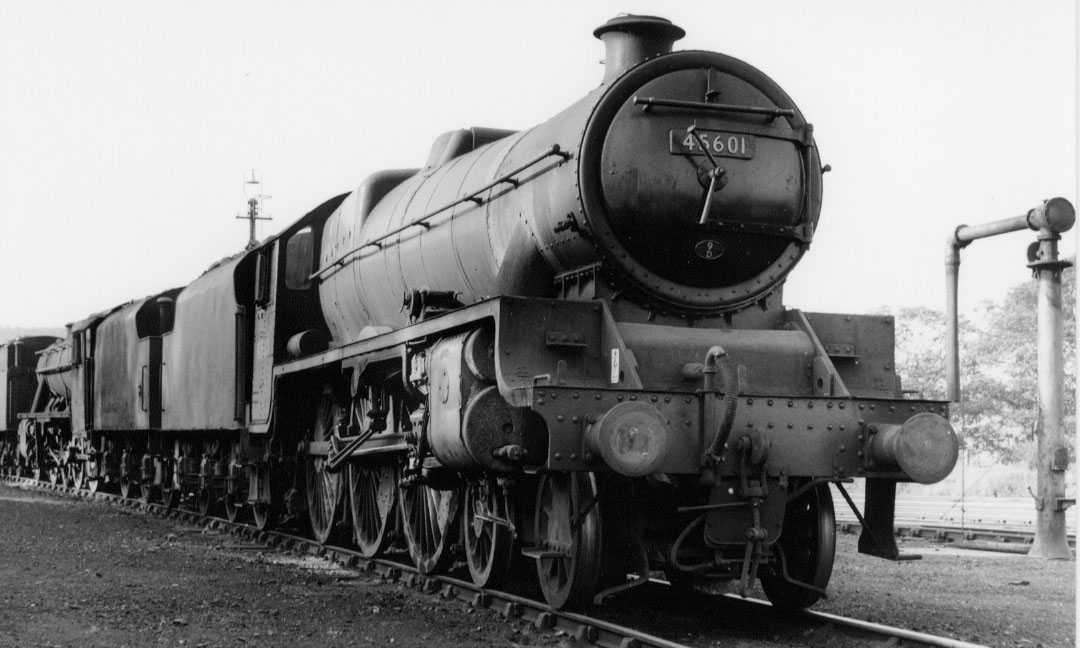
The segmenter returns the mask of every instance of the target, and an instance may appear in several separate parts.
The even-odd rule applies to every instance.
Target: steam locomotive
[[[834,559],[836,521],[829,486],[866,478],[865,499],[861,515],[860,552],[897,560],[892,530],[896,482],[934,483],[952,471],[959,447],[944,402],[905,399],[894,366],[894,331],[891,317],[801,312],[782,305],[783,281],[808,249],[820,216],[823,171],[811,126],[785,91],[755,67],[721,53],[671,50],[684,31],[664,18],[623,14],[594,30],[607,49],[601,85],[548,121],[524,131],[466,128],[437,137],[423,168],[377,171],[352,191],[331,198],[262,244],[216,263],[194,282],[121,305],[70,324],[63,340],[21,340],[0,350],[8,396],[2,403],[4,469],[88,489],[116,488],[126,497],[251,518],[260,529],[304,520],[320,542],[350,538],[366,557],[405,550],[422,573],[463,565],[481,587],[505,586],[525,564],[551,607],[585,607],[663,572],[677,586],[712,580],[737,584],[743,592],[757,580],[777,607],[807,608],[825,594]],[[36,378],[25,369],[36,351]]]

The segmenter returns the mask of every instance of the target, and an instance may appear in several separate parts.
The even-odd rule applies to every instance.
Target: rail
[[[1018,549],[1025,551],[1032,544],[1035,534],[1033,530],[948,525],[918,522],[897,521],[894,525],[894,532],[897,537],[922,539],[935,542],[950,543],[995,543],[1001,545],[1016,545]],[[862,527],[856,520],[837,519],[837,527],[842,532],[852,534],[860,532]],[[965,544],[964,549],[985,549],[995,551],[998,547],[991,546],[983,547]],[[1075,547],[1075,534],[1069,533],[1066,538],[1070,547]]]

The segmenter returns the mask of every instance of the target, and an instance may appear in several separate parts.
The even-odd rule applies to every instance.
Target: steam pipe
[[[947,238],[946,255],[946,342],[947,346],[946,369],[947,397],[950,402],[959,402],[961,394],[959,380],[958,284],[959,278],[960,250],[975,240],[1026,229],[1057,234],[1071,228],[1075,220],[1075,209],[1065,198],[1056,197],[1045,201],[1023,215],[989,222],[973,226],[961,225]]]
[[[726,352],[721,346],[717,345],[710,348],[707,352],[703,370],[703,392],[710,392],[715,391],[715,377],[718,372],[721,378],[721,389],[724,394],[721,419],[718,424],[718,430],[710,450],[710,455],[715,457],[722,454],[724,445],[729,437],[737,403],[738,379]]]
[[[957,403],[960,399],[959,374],[959,341],[958,318],[958,288],[960,257],[959,251],[961,247],[956,241],[955,234],[947,241],[946,260],[946,333],[947,355],[945,364],[946,374],[947,396],[949,401]]]

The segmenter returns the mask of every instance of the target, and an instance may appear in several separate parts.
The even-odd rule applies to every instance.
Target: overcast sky
[[[328,2],[39,2],[6,0],[0,8],[0,325],[58,325],[137,296],[188,283],[213,261],[244,246],[248,227],[233,216],[244,208],[243,177],[252,166],[264,180],[272,222],[259,225],[263,237],[380,168],[420,166],[439,132],[472,125],[522,129],[544,121],[600,83],[602,47],[590,31],[620,11],[663,15],[686,29],[688,36],[675,47],[717,50],[751,62],[784,86],[814,126],[823,161],[829,164],[821,221],[810,253],[789,279],[785,301],[805,309],[860,312],[884,305],[942,305],[944,238],[954,226],[1017,215],[1053,194],[1076,200],[1076,27],[1073,2],[818,2],[562,2]],[[1024,256],[1031,232],[977,243],[963,253],[962,292],[965,309],[1029,277]]]

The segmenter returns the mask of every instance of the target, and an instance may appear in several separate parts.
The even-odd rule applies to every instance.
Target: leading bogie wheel
[[[767,598],[777,608],[791,610],[807,608],[824,596],[819,592],[792,582],[794,580],[824,591],[829,581],[835,556],[836,536],[835,512],[828,484],[818,484],[787,504],[781,535],[773,548],[774,564],[768,571],[762,571],[760,581]],[[784,565],[789,579],[783,577]]]
[[[581,609],[590,606],[599,582],[601,562],[601,521],[594,476],[586,473],[548,473],[541,478],[538,486],[535,519],[535,535],[539,552],[536,562],[539,583],[545,599],[555,609],[570,608]]]
[[[353,538],[362,556],[370,558],[382,553],[393,539],[395,528],[397,524],[397,497],[399,470],[396,462],[392,460],[351,463],[347,469],[349,492],[349,506],[353,529]]]
[[[491,476],[470,482],[466,488],[463,525],[463,532],[466,560],[473,583],[482,588],[498,587],[507,581],[514,553],[515,534],[510,495],[507,488]]]

